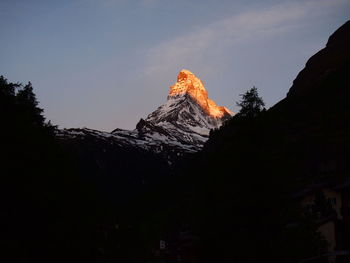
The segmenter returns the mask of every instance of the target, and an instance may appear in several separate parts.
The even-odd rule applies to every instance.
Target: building
[[[293,195],[299,200],[301,205],[309,212],[317,213],[318,217],[317,223],[319,231],[329,244],[327,253],[322,256],[327,257],[329,263],[337,263],[350,262],[350,180],[342,183],[328,183],[313,185]],[[307,259],[302,262],[316,262],[321,258],[317,258]]]

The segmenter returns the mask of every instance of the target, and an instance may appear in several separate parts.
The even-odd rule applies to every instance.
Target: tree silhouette
[[[0,256],[0,261],[3,262],[2,257],[11,258],[15,262],[29,261],[42,262],[61,262],[68,258],[73,261],[96,262],[93,253],[97,254],[98,240],[94,238],[104,232],[96,227],[104,224],[102,219],[105,212],[102,208],[104,204],[95,194],[95,188],[84,182],[78,177],[68,155],[60,146],[54,132],[55,127],[45,120],[42,109],[38,107],[38,102],[30,82],[26,85],[8,82],[6,78],[0,75],[0,120],[1,124],[0,135],[0,196],[1,200],[0,227],[2,247],[4,252]],[[95,202],[99,202],[98,206]]]
[[[261,112],[265,110],[264,105],[265,107],[265,104],[262,99],[259,95],[256,87],[255,86],[249,90],[244,94],[239,95],[242,97],[241,101],[237,103],[237,106],[241,107],[240,112],[239,110],[238,116],[251,117],[255,117]]]
[[[45,119],[42,114],[44,110],[38,107],[38,102],[34,93],[33,92],[33,88],[31,82],[28,82],[28,84],[18,91],[16,98],[18,103],[22,109],[23,112],[27,113],[26,116],[27,117],[29,122],[33,124],[41,126],[44,125]]]

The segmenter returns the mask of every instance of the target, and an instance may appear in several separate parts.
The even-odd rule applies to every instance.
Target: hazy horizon
[[[144,118],[165,102],[170,86],[175,83],[178,72],[184,68],[190,70],[203,81],[210,97],[218,104],[237,112],[235,103],[244,91],[256,85],[268,108],[284,98],[294,79],[310,57],[325,46],[329,36],[350,18],[350,0],[317,0],[295,1],[288,0],[250,1],[200,1],[137,0],[133,1],[119,0],[107,0],[101,1],[85,0],[50,2],[39,0],[29,1],[5,0],[0,3],[2,12],[0,27],[3,38],[0,44],[0,75],[4,75],[9,81],[25,83],[31,81],[46,117],[61,128],[82,127],[110,131],[116,128],[133,129],[140,118]]]

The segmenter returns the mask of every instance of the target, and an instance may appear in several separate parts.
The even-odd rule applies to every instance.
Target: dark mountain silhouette
[[[348,173],[349,133],[349,122],[350,106],[348,99],[350,91],[348,87],[350,67],[350,42],[349,31],[350,25],[348,21],[330,37],[326,47],[310,58],[305,67],[298,75],[288,93],[287,97],[268,110],[265,114],[249,124],[256,125],[256,130],[249,131],[249,137],[253,140],[257,139],[254,149],[260,146],[260,150],[277,160],[269,160],[276,163],[271,167],[278,167],[281,160],[283,164],[281,170],[290,171],[295,179],[308,180],[318,180],[322,177]],[[240,140],[237,134],[241,135],[245,126],[237,123],[246,121],[233,118],[232,122],[229,122],[213,136],[207,145],[207,149],[218,150],[229,142],[233,147]]]
[[[326,47],[311,58],[295,80],[286,98],[267,111],[263,111],[255,117],[238,114],[218,129],[213,130],[203,150],[193,157],[186,168],[172,184],[173,190],[168,201],[171,206],[166,214],[159,208],[156,218],[153,214],[154,222],[167,222],[161,233],[170,240],[184,231],[197,237],[192,253],[196,254],[199,262],[299,262],[303,259],[315,257],[325,252],[326,246],[321,236],[317,234],[316,222],[303,217],[297,201],[293,197],[293,193],[311,185],[330,182],[338,183],[348,179],[350,158],[350,139],[349,120],[350,108],[348,103],[350,62],[350,24],[348,21],[330,37]],[[159,196],[163,196],[164,190],[160,189]]]
[[[203,257],[210,262],[214,260],[222,262],[257,262],[265,257],[270,262],[296,262],[302,259],[316,255],[322,251],[321,240],[318,247],[312,228],[302,224],[291,230],[286,227],[290,221],[299,221],[296,206],[290,194],[312,184],[333,181],[341,181],[348,177],[350,170],[350,118],[349,89],[350,57],[350,22],[347,22],[331,36],[325,48],[310,58],[305,67],[296,78],[286,98],[268,110],[253,118],[242,117],[238,114],[220,128],[212,132],[210,138],[199,157],[196,167],[203,167],[196,179],[201,183],[193,195],[191,210],[189,217],[199,235],[203,238]]]
[[[118,203],[124,203],[131,198],[151,189],[153,185],[162,183],[167,175],[172,174],[169,165],[162,157],[151,151],[147,150],[131,145],[118,143],[119,141],[112,137],[102,137],[95,134],[93,130],[81,130],[75,129],[76,132],[84,133],[84,136],[76,137],[66,136],[60,137],[60,141],[65,150],[71,154],[75,164],[82,178],[88,178],[103,191],[108,198]],[[69,130],[70,134],[74,130]],[[101,134],[97,130],[96,134]]]

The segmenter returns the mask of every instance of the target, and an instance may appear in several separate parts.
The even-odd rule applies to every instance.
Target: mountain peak
[[[194,94],[195,93],[199,93],[206,94],[207,97],[207,94],[203,82],[190,71],[185,69],[184,69],[179,72],[177,79],[177,82],[172,86],[170,88],[169,97],[171,97],[185,94],[186,93]]]
[[[192,72],[186,69],[183,69],[179,72],[178,77],[178,81],[184,79],[186,79],[192,77],[197,78]]]
[[[225,107],[217,106],[215,102],[208,98],[208,94],[206,90],[202,81],[194,74],[190,70],[183,69],[178,73],[177,81],[174,85],[170,87],[170,91],[168,96],[168,100],[169,99],[180,96],[189,95],[203,110],[207,114],[212,117],[217,118],[221,118],[227,115],[232,115],[233,113]]]

